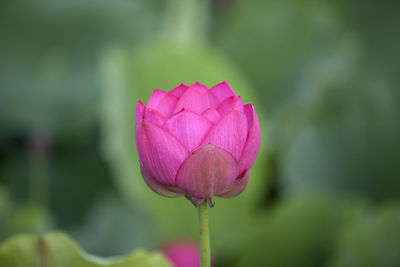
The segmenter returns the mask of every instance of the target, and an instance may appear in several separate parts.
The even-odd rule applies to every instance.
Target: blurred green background
[[[140,175],[134,139],[134,113],[138,99],[146,101],[154,88],[170,90],[182,82],[189,84],[198,81],[210,86],[225,80],[248,102],[254,103],[262,126],[262,146],[247,189],[236,199],[215,199],[216,206],[210,212],[211,241],[215,256],[215,266],[372,266],[400,266],[400,33],[400,1],[320,0],[299,1],[295,0],[113,0],[33,0],[9,1],[0,2],[0,243],[0,266],[5,266],[13,253],[22,249],[18,242],[28,244],[33,237],[55,230],[64,231],[87,252],[104,257],[126,254],[136,249],[156,250],[165,243],[178,238],[198,238],[197,211],[185,198],[165,199],[148,189]],[[47,238],[49,244],[70,244],[56,234]],[[91,266],[76,261],[68,266]],[[31,252],[23,254],[30,260],[36,252]],[[162,266],[155,260],[150,266]],[[134,261],[147,254],[134,256]]]

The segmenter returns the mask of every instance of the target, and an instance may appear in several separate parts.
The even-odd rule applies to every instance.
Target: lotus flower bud
[[[228,198],[238,195],[245,189],[249,179],[249,172],[256,158],[260,143],[260,127],[258,117],[252,104],[243,105],[241,97],[236,95],[229,84],[225,82],[220,83],[209,89],[204,85],[197,82],[190,86],[182,84],[169,92],[154,90],[146,106],[140,100],[137,106],[135,136],[141,167],[141,172],[146,183],[152,190],[161,195],[168,197],[186,196],[196,206],[206,199],[212,206],[211,197],[216,196]]]

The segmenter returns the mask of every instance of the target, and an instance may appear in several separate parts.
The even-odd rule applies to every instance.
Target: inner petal
[[[163,116],[167,118],[171,116],[176,105],[178,101],[178,97],[169,93],[168,93],[161,99],[156,108],[156,110],[160,112]]]
[[[202,113],[203,118],[204,117],[215,124],[216,123],[220,120],[221,116],[219,112],[213,108],[210,108],[208,109]]]
[[[186,147],[190,151],[196,149],[200,144],[203,139],[210,129],[213,124],[205,118],[189,110],[184,109],[180,112],[176,114],[165,123],[163,127],[178,138]]]
[[[166,119],[161,113],[155,110],[149,109],[148,108],[144,116],[144,119],[153,123],[159,126],[163,125]]]
[[[172,90],[171,89],[170,94],[172,94],[179,98],[180,98],[189,87],[189,86],[186,85],[182,83],[181,84]]]
[[[248,123],[245,114],[237,110],[233,110],[228,113],[216,124],[211,128],[208,134],[203,141],[202,144],[212,143],[220,147],[233,154],[236,159],[239,160],[241,156],[243,147],[244,147],[247,138],[248,130]]]
[[[233,90],[229,84],[225,81],[216,85],[209,90],[217,97],[220,102],[227,98],[232,96],[236,96],[235,92]]]
[[[183,109],[187,109],[192,111],[198,114],[200,114],[204,111],[210,107],[209,100],[209,96],[207,93],[203,93],[196,89],[192,87],[189,87],[179,100],[174,110],[174,114],[182,110]]]
[[[242,100],[240,96],[238,97],[233,96],[226,99],[219,105],[217,109],[219,113],[223,116],[230,111],[234,109],[239,111],[243,112],[243,104]]]
[[[152,108],[155,109],[161,100],[167,93],[161,90],[157,89],[155,89],[149,99],[147,105],[148,108]]]
[[[202,93],[206,93],[208,91],[208,87],[198,82],[196,82],[191,86],[189,87],[197,90]]]
[[[211,108],[217,108],[220,103],[220,102],[216,96],[210,91],[207,91],[208,96],[209,106]]]

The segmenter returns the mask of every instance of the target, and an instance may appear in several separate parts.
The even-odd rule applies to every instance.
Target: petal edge
[[[164,129],[150,122],[143,120],[136,126],[135,133],[136,143],[139,156],[144,168],[148,171],[151,176],[155,178],[159,182],[165,185],[171,186],[175,186],[175,180],[176,174],[180,166],[189,154],[188,150],[186,149],[177,138]]]
[[[259,150],[260,144],[260,127],[259,120],[253,105],[251,104],[246,104],[244,107],[244,111],[248,121],[249,127],[248,135],[247,140],[240,157],[239,164],[239,172],[241,173],[246,170],[251,168],[255,161]]]
[[[210,90],[218,99],[221,102],[225,99],[232,96],[236,96],[235,92],[229,84],[228,82],[224,81],[210,88]]]
[[[236,159],[239,160],[242,153],[243,148],[246,142],[248,133],[248,125],[247,120],[245,114],[236,110],[232,110],[225,115],[222,119],[211,128],[208,134],[204,139],[202,143],[203,144],[211,143],[218,146],[223,149],[233,154]]]
[[[170,190],[168,187],[160,183],[146,171],[142,165],[141,163],[140,170],[144,180],[148,187],[156,193],[166,197],[178,197],[184,195],[184,192],[180,193],[179,192]]]
[[[184,109],[173,116],[173,117],[166,121],[163,127],[173,134],[176,138],[182,142],[189,151],[196,149],[201,143],[205,136],[209,131],[213,124],[208,120],[202,116],[195,113],[189,110]]]
[[[226,198],[231,198],[236,196],[242,193],[245,189],[248,183],[249,179],[250,172],[248,169],[245,174],[240,178],[238,178],[234,181],[232,185],[222,193],[216,196]]]

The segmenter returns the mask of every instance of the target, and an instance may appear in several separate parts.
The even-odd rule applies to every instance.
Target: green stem
[[[164,24],[164,34],[168,40],[173,40],[182,45],[190,45],[190,46],[202,44],[206,41],[207,30],[209,21],[209,0],[169,0],[169,4],[166,11],[166,20]]]
[[[49,187],[48,162],[48,156],[50,144],[50,137],[42,132],[35,132],[31,135],[30,146],[30,200],[37,203],[47,206],[49,198]]]
[[[200,233],[200,237],[201,259],[201,266],[204,267],[209,267],[211,266],[210,261],[210,246],[209,229],[208,220],[207,201],[205,200],[199,205],[198,210],[199,219]]]

